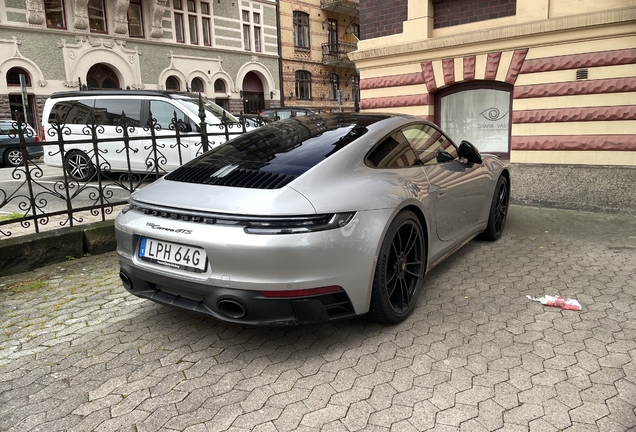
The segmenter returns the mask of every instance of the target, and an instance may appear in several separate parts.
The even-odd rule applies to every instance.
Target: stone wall
[[[511,199],[513,203],[569,209],[610,212],[618,212],[636,215],[636,167],[567,165],[511,164]]]

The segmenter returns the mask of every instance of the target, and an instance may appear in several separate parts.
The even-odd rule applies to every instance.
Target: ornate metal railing
[[[322,56],[324,64],[341,63],[344,65],[354,64],[349,59],[347,54],[357,49],[357,44],[340,41],[335,42],[322,43]]]
[[[45,141],[34,142],[35,131],[20,121],[14,121],[7,135],[11,142],[0,141],[0,152],[5,154],[12,149],[12,156],[22,156],[15,167],[0,168],[0,239],[12,236],[15,228],[37,233],[54,219],[60,227],[73,226],[84,222],[83,214],[91,214],[93,220],[106,220],[118,206],[125,205],[130,194],[148,182],[162,176],[173,168],[246,131],[247,127],[263,125],[262,119],[238,116],[238,123],[231,121],[224,115],[220,124],[208,129],[201,99],[199,102],[199,122],[195,132],[174,114],[167,131],[163,131],[151,112],[143,126],[133,126],[133,122],[123,113],[114,129],[116,136],[111,133],[105,136],[103,126],[94,112],[89,113],[88,120],[81,128],[81,136],[71,136],[71,129],[59,115],[52,123]],[[50,168],[41,161],[35,161],[30,157],[39,153],[49,160],[60,160],[60,168]],[[113,158],[125,155],[126,166],[113,168]],[[131,158],[139,160],[143,151],[143,165],[131,163]],[[143,133],[137,134],[136,128],[143,128]]]

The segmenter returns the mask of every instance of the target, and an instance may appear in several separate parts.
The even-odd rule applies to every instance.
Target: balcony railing
[[[323,64],[338,64],[345,67],[353,67],[354,63],[349,59],[347,53],[357,50],[357,44],[339,41],[335,42],[330,42],[322,44]]]
[[[360,0],[321,0],[321,9],[344,15],[355,16],[358,14],[360,6]]]

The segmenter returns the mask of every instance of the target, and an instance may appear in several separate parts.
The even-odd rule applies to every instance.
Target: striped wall
[[[367,73],[360,83],[362,93],[361,110],[390,111],[417,115],[432,121],[434,112],[434,92],[454,84],[477,80],[488,80],[504,82],[514,85],[511,140],[511,161],[531,163],[567,163],[625,165],[636,166],[636,36],[630,36],[525,48],[439,59],[408,64],[387,66]],[[577,80],[577,71],[585,70],[588,76]]]

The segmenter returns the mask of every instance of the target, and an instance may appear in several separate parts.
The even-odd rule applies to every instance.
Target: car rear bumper
[[[388,209],[360,212],[343,228],[304,234],[259,235],[245,233],[242,227],[199,224],[151,216],[132,210],[124,214],[120,214],[116,221],[117,247],[124,285],[134,295],[172,306],[204,313],[224,321],[253,325],[287,325],[308,324],[342,319],[364,314],[368,311],[377,251],[386,223],[392,214]],[[208,260],[206,269],[197,273],[143,260],[138,256],[141,237],[188,245],[204,249]],[[324,287],[342,287],[340,292],[316,295],[299,296],[298,291],[320,289]],[[264,296],[262,291],[296,292],[295,297],[273,298]]]

